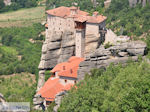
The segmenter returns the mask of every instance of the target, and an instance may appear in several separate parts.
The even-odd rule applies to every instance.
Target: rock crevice
[[[132,42],[119,43],[109,48],[105,49],[104,46],[99,47],[101,48],[96,49],[96,51],[92,53],[87,56],[86,57],[85,61],[81,62],[79,66],[78,73],[78,79],[79,81],[84,79],[85,73],[90,73],[90,70],[94,68],[106,68],[109,64],[113,63],[116,64],[120,63],[124,64],[130,59],[134,60],[132,61],[137,61],[139,55],[144,56],[145,54],[146,48],[146,44],[144,42],[138,41],[130,41]]]

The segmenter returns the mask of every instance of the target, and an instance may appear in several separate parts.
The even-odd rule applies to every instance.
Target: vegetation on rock
[[[108,19],[107,20],[107,28],[109,28],[113,30],[119,35],[121,34],[131,36],[135,38],[140,36],[145,33],[147,33],[150,29],[150,4],[148,4],[144,7],[140,4],[133,8],[129,8],[128,0],[112,0],[112,2],[109,8],[106,10],[105,15],[107,15]]]
[[[92,76],[87,76],[85,80],[79,84],[77,85],[79,89],[72,89],[69,93],[63,100],[60,109],[59,107],[59,112],[77,111],[84,112],[89,112],[93,111],[96,112],[103,111],[116,112],[125,111],[144,112],[142,111],[149,112],[150,110],[150,106],[149,108],[150,102],[150,73],[149,68],[150,70],[150,64],[149,64],[145,62],[139,62],[137,63],[129,62],[127,66],[123,67],[125,66],[120,65],[116,66],[111,65],[105,70],[107,71],[96,69],[92,71]]]

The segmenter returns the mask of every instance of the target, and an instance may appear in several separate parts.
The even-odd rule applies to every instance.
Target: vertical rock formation
[[[140,5],[141,3],[143,7],[145,7],[147,2],[148,3],[150,4],[150,0],[129,0],[129,5],[130,7],[134,7],[139,3]]]
[[[48,35],[43,45],[42,50],[41,60],[38,68],[39,68],[40,72],[39,70],[39,77],[41,78],[39,78],[37,90],[38,90],[43,86],[44,82],[45,81],[41,81],[45,78],[44,77],[45,70],[52,68],[58,63],[64,62],[68,60],[69,58],[70,57],[74,55],[75,49],[75,42],[74,37],[75,39],[74,32],[68,31],[63,32],[65,33],[59,32],[48,32],[49,36]]]
[[[132,61],[137,61],[139,55],[143,56],[145,55],[146,45],[144,42],[138,41],[130,41],[132,42],[119,43],[111,47],[106,49],[102,46],[99,48],[95,50],[96,51],[92,53],[86,57],[85,61],[81,62],[79,66],[78,73],[78,81],[83,80],[85,75],[85,73],[90,73],[90,70],[94,68],[105,68],[110,65],[109,64],[113,63],[116,64],[120,63],[124,64],[130,59],[134,60]]]
[[[11,0],[4,0],[5,5],[8,6],[6,5],[11,5]]]
[[[104,1],[104,5],[106,9],[107,8],[110,6],[111,2],[111,0],[108,0]]]

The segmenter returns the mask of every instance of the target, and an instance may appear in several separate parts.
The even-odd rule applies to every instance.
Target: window
[[[67,80],[65,78],[65,83],[67,83]]]
[[[63,66],[63,70],[65,70],[65,66]]]
[[[73,70],[71,68],[70,71],[71,75],[73,72]]]

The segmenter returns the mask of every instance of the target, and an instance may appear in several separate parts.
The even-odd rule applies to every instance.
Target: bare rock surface
[[[79,66],[78,73],[78,79],[79,81],[84,79],[85,73],[90,73],[91,69],[96,68],[105,68],[111,64],[112,63],[116,64],[120,63],[124,64],[130,59],[134,60],[132,61],[137,61],[139,55],[144,56],[145,54],[146,48],[146,44],[144,42],[140,41],[130,41],[132,42],[119,43],[109,48],[105,49],[104,46],[102,46],[99,48],[95,50],[96,51],[92,53],[87,56],[86,57],[85,61],[81,62]]]
[[[61,91],[63,92],[58,93],[55,98],[55,104],[56,104],[53,109],[54,112],[57,112],[58,108],[60,107],[61,101],[64,95],[68,94],[67,93],[66,91]]]
[[[134,7],[138,4],[142,4],[143,7],[147,5],[145,4],[148,3],[150,4],[150,0],[127,0],[129,1],[129,5],[130,7]]]

